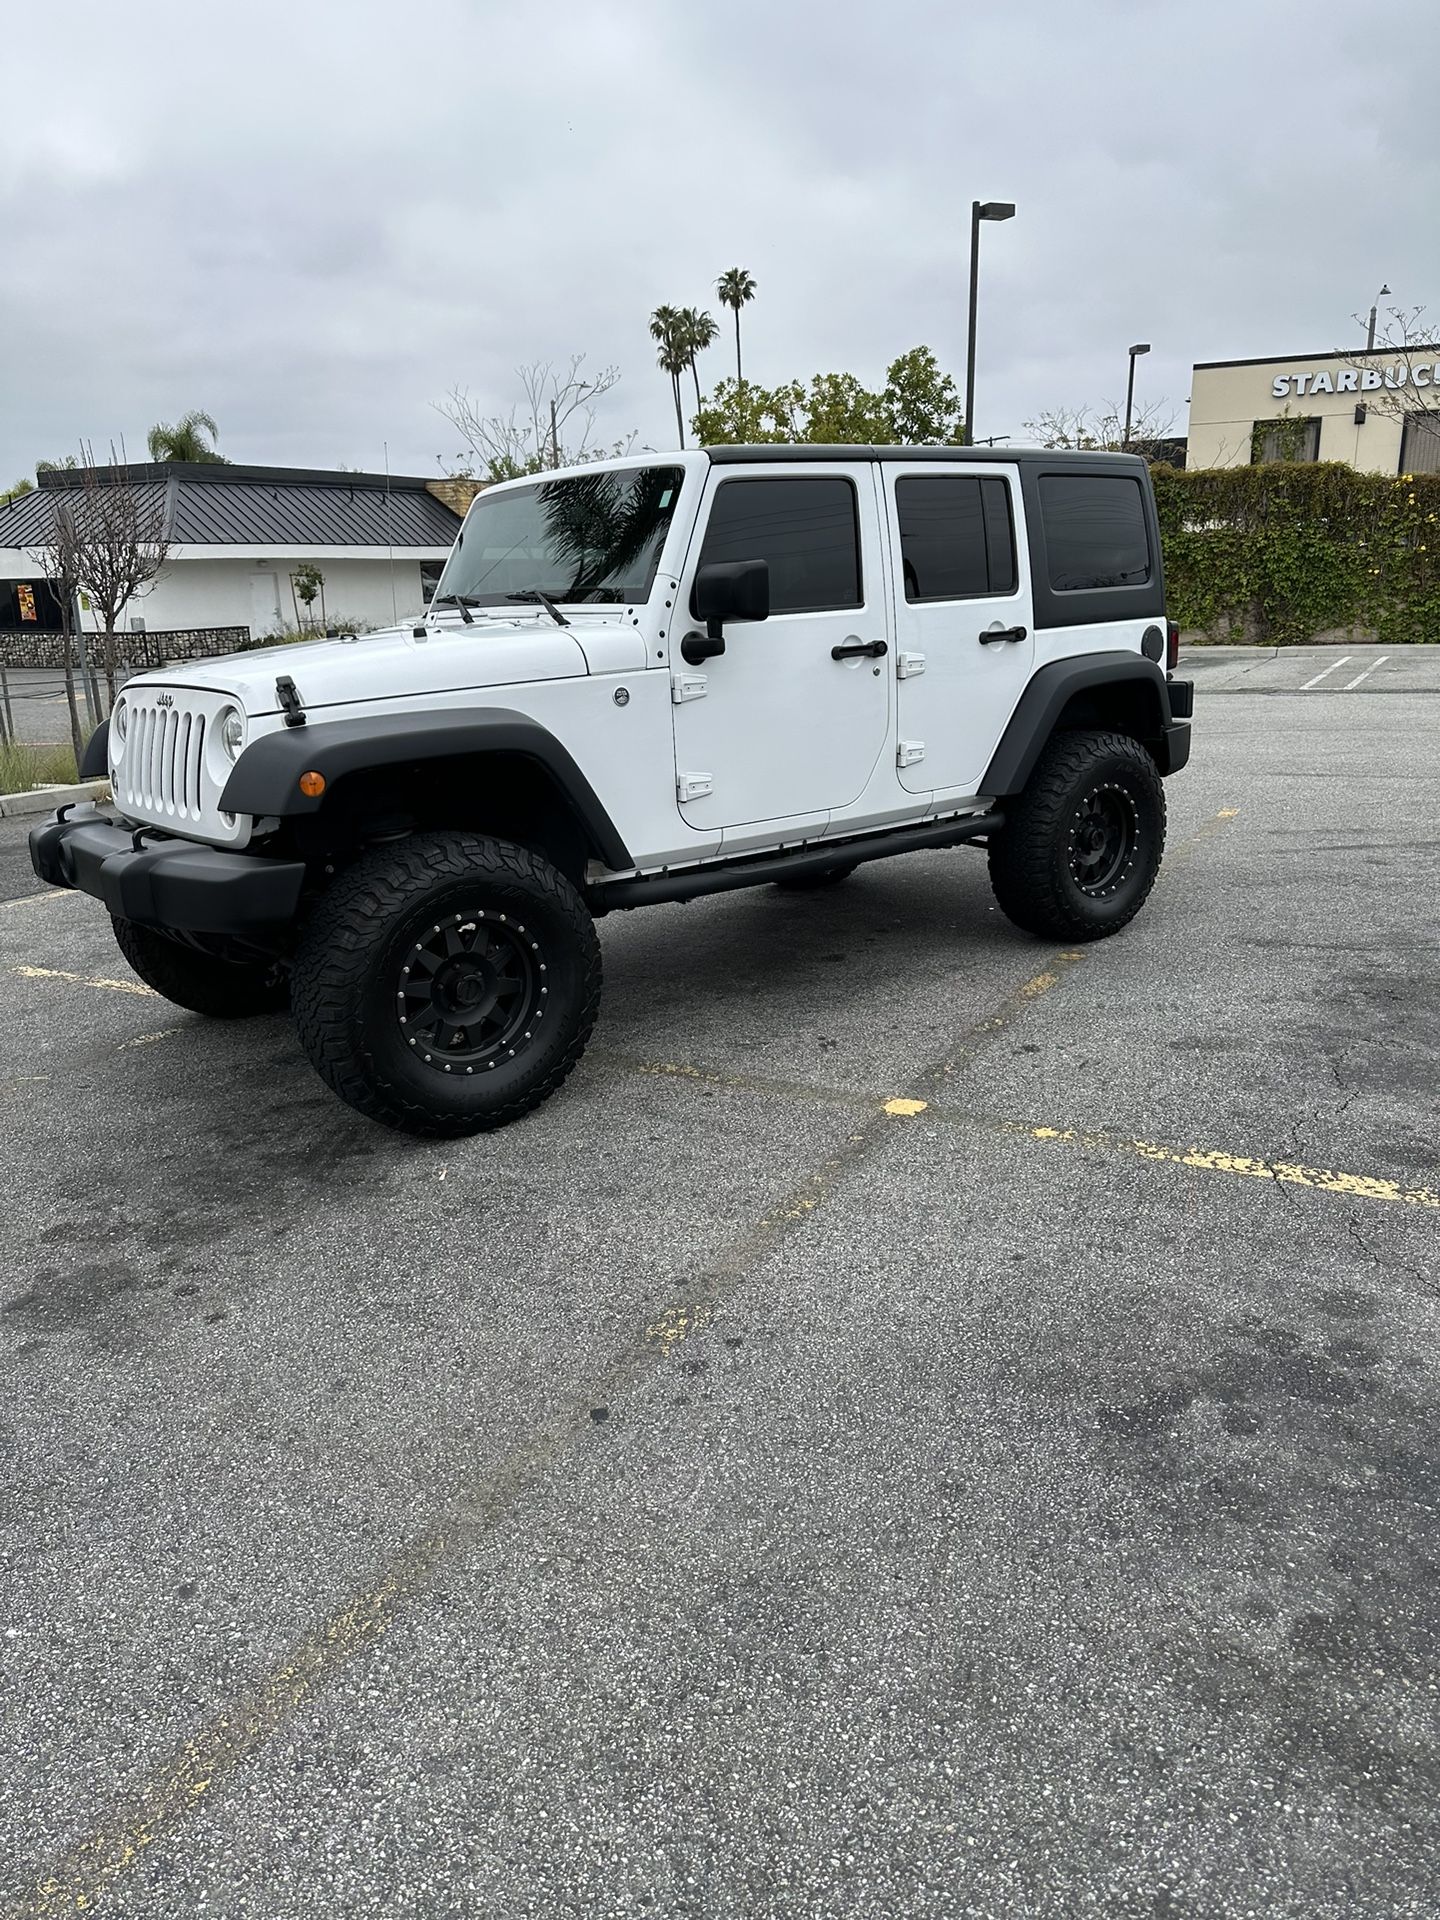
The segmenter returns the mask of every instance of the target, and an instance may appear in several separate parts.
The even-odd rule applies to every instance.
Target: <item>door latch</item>
[[[996,624],[982,631],[978,636],[979,644],[988,645],[1000,642],[1009,642],[1014,643],[1023,642],[1028,636],[1028,629],[1022,625],[1007,627]]]
[[[896,666],[898,679],[916,678],[924,672],[926,660],[924,653],[902,651],[897,654]]]
[[[713,776],[708,773],[691,772],[679,774],[677,778],[677,792],[678,800],[682,805],[711,795],[713,791]]]

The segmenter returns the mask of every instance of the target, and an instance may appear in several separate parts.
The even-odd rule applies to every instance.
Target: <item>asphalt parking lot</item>
[[[1156,895],[1127,935],[1078,952],[1042,948],[1001,920],[973,850],[878,863],[829,894],[744,893],[602,922],[607,995],[592,1051],[561,1097],[504,1134],[441,1147],[389,1136],[340,1107],[309,1072],[284,1021],[206,1024],[137,986],[93,902],[37,889],[10,823],[0,823],[0,1114],[8,1236],[0,1299],[0,1696],[0,1910],[15,1916],[737,1916],[1433,1916],[1440,1817],[1440,1181],[1436,1150],[1440,649],[1398,660],[1374,647],[1307,688],[1337,653],[1187,656],[1199,688],[1193,764],[1170,784],[1171,848]]]

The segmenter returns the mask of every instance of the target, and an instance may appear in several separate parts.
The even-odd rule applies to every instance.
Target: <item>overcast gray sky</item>
[[[1313,351],[1341,342],[1382,281],[1440,317],[1440,145],[1434,130],[1435,0],[1150,0],[508,0],[126,0],[8,9],[0,199],[0,484],[88,438],[123,437],[140,458],[147,426],[198,405],[218,418],[222,450],[238,461],[377,467],[428,473],[458,442],[429,404],[459,381],[501,410],[515,397],[514,364],[578,352],[623,370],[601,424],[660,447],[674,444],[667,380],[655,370],[646,317],[657,303],[711,304],[718,271],[744,264],[760,287],[744,318],[748,375],[763,381],[844,368],[877,385],[889,358],[923,340],[960,376],[964,361],[968,207],[973,197],[1015,200],[1017,219],[984,230],[976,429],[1016,435],[1038,408],[1123,396],[1126,345],[1151,340],[1138,391],[1183,410],[1193,360]],[[712,384],[730,365],[723,344],[701,366]]]

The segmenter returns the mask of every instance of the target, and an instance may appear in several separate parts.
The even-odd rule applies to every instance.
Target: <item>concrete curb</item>
[[[99,800],[109,794],[108,781],[98,780],[78,784],[49,786],[18,793],[0,794],[0,819],[48,814],[65,804]]]

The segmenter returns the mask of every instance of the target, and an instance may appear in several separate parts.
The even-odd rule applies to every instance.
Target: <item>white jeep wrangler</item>
[[[459,1135],[513,1120],[555,1091],[580,1057],[597,1013],[602,970],[594,916],[759,883],[824,886],[877,857],[968,843],[984,845],[998,903],[1022,929],[1070,944],[1117,932],[1143,905],[1161,861],[1166,816],[1161,780],[1188,759],[1191,686],[1173,679],[1177,631],[1166,619],[1154,501],[1145,464],[1130,456],[943,448],[760,446],[611,461],[490,487],[472,504],[429,609],[414,627],[185,666],[132,679],[87,751],[83,773],[110,776],[114,809],[67,808],[30,835],[36,873],[104,901],[123,955],[144,981],[182,1007],[225,1018],[291,1006],[305,1052],[338,1095],[375,1120],[426,1135]]]

